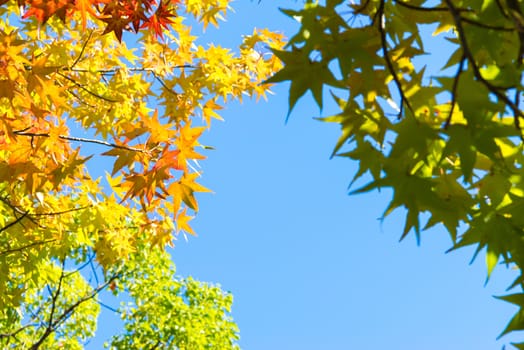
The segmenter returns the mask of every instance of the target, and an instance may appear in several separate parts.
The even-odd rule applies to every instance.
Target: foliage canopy
[[[232,297],[216,287],[189,280],[174,279],[174,267],[164,249],[180,232],[195,234],[188,223],[199,207],[194,193],[210,191],[197,182],[200,173],[197,161],[204,158],[199,138],[218,115],[223,103],[246,96],[264,97],[269,85],[260,84],[280,67],[279,61],[267,48],[282,48],[282,37],[267,30],[259,30],[245,36],[239,48],[230,49],[211,44],[200,44],[191,28],[205,29],[209,24],[217,26],[229,8],[229,0],[50,0],[0,0],[0,347],[5,348],[78,349],[93,335],[101,305],[99,295],[104,289],[128,297],[131,303],[113,311],[122,314],[125,325],[124,334],[116,334],[108,346],[119,348],[236,348],[237,330],[229,315]],[[94,162],[104,164],[110,172],[103,178],[92,171]]]
[[[517,0],[428,1],[378,0],[349,1],[327,0],[323,2],[307,1],[302,10],[282,10],[285,14],[301,23],[298,32],[291,37],[285,50],[273,50],[285,66],[267,82],[290,81],[289,96],[290,113],[300,97],[310,91],[321,109],[323,104],[323,87],[330,87],[332,97],[341,109],[339,113],[321,119],[341,125],[342,133],[332,154],[358,161],[359,167],[352,181],[367,175],[372,181],[350,193],[360,193],[382,188],[391,188],[394,194],[383,216],[398,208],[405,208],[406,216],[402,239],[412,231],[420,239],[421,231],[441,223],[449,233],[455,249],[471,245],[476,246],[476,255],[485,249],[488,277],[499,261],[516,268],[520,275],[510,287],[522,288],[524,281],[522,270],[524,266],[524,177],[522,83],[524,44],[524,2]],[[519,292],[501,298],[516,305],[520,308],[501,335],[524,328],[524,294]],[[430,57],[440,50],[447,55],[443,61]],[[431,43],[433,35],[443,37],[438,47]],[[515,346],[524,350],[524,343]]]

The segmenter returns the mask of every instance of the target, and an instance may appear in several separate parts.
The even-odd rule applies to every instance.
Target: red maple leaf
[[[145,14],[146,11],[150,11],[151,7],[150,1],[130,1],[125,7],[126,15],[129,19],[130,23],[132,24],[133,30],[137,33],[139,30],[142,23],[148,20],[147,16]]]
[[[29,7],[22,17],[25,19],[33,16],[41,23],[45,23],[50,17],[55,16],[59,17],[63,21],[65,21],[67,11],[71,6],[75,0],[29,0],[25,2]]]
[[[101,18],[101,20],[107,23],[107,25],[103,33],[104,34],[111,33],[109,32],[114,32],[114,33],[120,43],[122,41],[122,37],[123,31],[128,29],[129,27],[129,19],[119,17],[119,18],[108,17],[106,18]]]
[[[142,27],[148,28],[154,32],[156,37],[163,38],[163,29],[168,30],[170,24],[174,23],[171,19],[178,15],[174,12],[174,8],[170,8],[171,0],[161,1],[159,5],[156,10],[154,14],[145,21]]]

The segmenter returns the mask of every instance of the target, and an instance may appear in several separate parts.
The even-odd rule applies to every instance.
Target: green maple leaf
[[[340,84],[331,72],[326,62],[320,61],[314,61],[309,58],[309,53],[299,48],[293,47],[291,51],[287,51],[273,50],[274,54],[284,63],[284,68],[263,83],[275,83],[290,80],[291,84],[289,92],[289,106],[288,117],[300,97],[301,97],[310,89],[318,106],[322,109],[322,93],[324,84],[335,86],[339,86]]]

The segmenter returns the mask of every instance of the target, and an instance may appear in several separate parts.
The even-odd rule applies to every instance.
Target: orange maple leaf
[[[95,6],[103,3],[106,4],[110,1],[108,0],[75,0],[73,8],[80,13],[82,20],[82,27],[84,31],[86,28],[87,19],[87,15],[90,14],[95,17],[99,17],[96,11],[95,10]]]
[[[189,226],[188,222],[192,220],[194,218],[191,216],[187,215],[187,209],[185,208],[177,215],[176,219],[177,233],[181,231],[183,231],[195,236],[196,236],[196,234],[193,229]]]
[[[174,138],[174,132],[171,128],[173,124],[161,124],[158,117],[158,111],[159,110],[155,109],[154,113],[151,117],[147,116],[143,116],[142,121],[143,126],[145,127],[150,134],[150,136],[147,143],[155,144],[157,143],[168,142]]]
[[[29,7],[22,17],[25,19],[33,16],[41,23],[45,23],[51,17],[55,15],[65,22],[66,13],[68,9],[73,2],[73,0],[29,0],[25,2]]]

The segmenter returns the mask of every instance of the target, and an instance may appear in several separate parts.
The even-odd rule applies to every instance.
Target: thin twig
[[[418,6],[411,4],[410,3],[398,0],[395,0],[395,3],[403,7],[413,10],[427,12],[447,12],[449,8],[443,7],[426,7]]]
[[[141,149],[129,146],[120,145],[101,140],[85,138],[69,136],[62,135],[58,135],[59,139],[71,141],[80,142],[90,143],[102,145],[114,148],[122,149],[130,151],[144,153],[149,155],[149,150]],[[14,131],[13,133],[20,136],[37,137],[50,137],[50,133],[36,133],[28,132]]]
[[[58,72],[57,73],[58,75],[71,82],[78,87],[89,94],[104,101],[112,103],[118,103],[119,101],[108,98],[98,94],[90,90],[70,77],[62,73]]]
[[[522,19],[523,15],[520,8],[520,4],[515,0],[507,0],[508,7],[510,8],[510,13],[513,20],[514,24],[517,29],[519,38],[519,50],[517,58],[519,67],[522,63],[522,61],[524,54],[524,24]]]
[[[64,211],[53,212],[37,213],[33,213],[30,215],[35,216],[56,216],[65,214],[69,213],[83,210],[88,209],[93,207],[93,205],[88,205],[86,206],[73,208],[62,210]]]
[[[150,350],[154,350],[158,348],[161,344],[163,344],[159,339]]]
[[[25,212],[19,217],[14,220],[1,228],[0,227],[0,232],[2,232],[6,230],[20,222],[22,219],[28,215],[28,212]]]
[[[379,20],[378,27],[379,32],[381,37],[381,42],[382,50],[386,65],[392,76],[399,92],[402,106],[404,102],[409,110],[414,114],[413,110],[408,100],[405,95],[399,78],[395,70],[392,62],[389,56],[387,45],[387,41],[385,28],[385,24],[383,20],[384,14],[385,1],[381,0],[380,5],[377,12]],[[402,113],[402,109],[401,109],[399,117],[400,118]]]
[[[89,35],[82,46],[81,50],[79,54],[73,63],[70,68],[71,69],[79,62],[85,51],[86,47],[92,36],[93,32],[93,30],[92,29],[89,33]]]
[[[173,90],[174,89],[169,88],[163,80],[164,79],[159,78],[155,72],[152,72],[153,75],[156,80],[169,92],[174,95],[178,97],[180,95]]]
[[[78,100],[79,104],[81,104],[85,105],[90,108],[95,108],[97,107],[88,103],[77,94],[74,92],[70,90],[72,89],[67,89],[66,91]],[[61,86],[65,86],[64,85],[60,83]]]
[[[510,27],[496,26],[477,21],[466,17],[461,17],[462,21],[469,24],[474,25],[481,28],[495,30],[500,31],[511,32],[515,31],[516,27]]]
[[[42,344],[49,336],[54,330],[55,326],[55,322],[54,318],[57,307],[58,298],[61,292],[62,285],[65,275],[65,257],[62,261],[62,267],[61,272],[58,283],[55,293],[50,293],[52,294],[51,303],[51,308],[49,316],[45,330],[41,337],[38,340],[38,341],[31,346],[31,350],[37,350]]]
[[[360,13],[364,11],[366,9],[370,2],[370,0],[366,0],[364,4],[362,4],[362,6],[358,8],[353,12],[355,15]]]
[[[100,301],[97,301],[98,304],[103,307],[115,313],[120,314],[120,312],[116,309]]]
[[[497,6],[502,14],[505,18],[509,19],[509,16],[506,11],[503,5],[500,0],[495,0],[495,2],[497,5]]]
[[[34,224],[40,227],[42,227],[43,226],[39,225],[37,221],[30,215],[28,211],[25,211],[16,206],[8,201],[7,198],[1,197],[0,196],[0,201],[1,201],[13,210],[13,216],[17,217],[17,213],[18,214],[23,216],[19,218],[20,220],[24,217],[26,217]],[[22,222],[22,221],[19,221],[20,225],[25,228]],[[2,231],[1,229],[0,232]]]
[[[30,350],[37,350],[45,339],[59,326],[69,318],[73,313],[77,307],[84,303],[94,298],[104,289],[119,277],[120,273],[116,273],[108,279],[104,284],[100,285],[94,289],[88,294],[78,300],[67,308],[58,316],[51,322],[48,322],[46,330],[42,336],[37,343],[33,344]],[[57,292],[59,291],[61,282],[59,280],[59,287],[57,287]],[[51,305],[54,306],[55,302]],[[56,297],[58,294],[55,294]]]
[[[58,326],[66,320],[78,306],[87,301],[92,299],[97,296],[100,292],[108,286],[115,280],[119,277],[119,274],[115,274],[104,283],[105,284],[100,285],[96,288],[89,294],[80,299],[66,309],[64,311],[61,316],[56,319],[54,327]]]
[[[454,19],[455,25],[464,54],[467,58],[470,65],[477,80],[483,84],[494,94],[508,106],[513,110],[515,126],[520,134],[521,128],[519,118],[524,116],[522,112],[516,104],[508,98],[509,97],[499,90],[506,90],[511,87],[499,87],[492,84],[483,77],[470,49],[466,38],[464,29],[462,25],[462,19],[456,8],[454,6],[451,0],[445,0],[449,7],[451,13]],[[523,135],[520,136],[524,141]]]
[[[20,247],[9,249],[2,251],[0,251],[0,256],[9,254],[25,250],[25,249],[30,248],[34,246],[40,245],[53,242],[57,240],[55,239],[48,239],[50,240],[37,241]]]
[[[453,82],[452,91],[452,98],[450,111],[445,123],[444,128],[444,130],[448,128],[451,122],[453,112],[456,104],[457,96],[458,83],[461,75],[463,71],[464,64],[466,60],[465,54],[464,56],[463,54],[460,61],[459,66],[455,75],[455,78]]]
[[[92,70],[80,68],[65,68],[64,70],[73,72],[78,73],[89,73],[110,74],[115,74],[119,71],[124,70],[128,72],[154,72],[154,68],[139,67],[123,69],[119,67],[114,67],[116,68],[104,69]],[[191,65],[185,64],[187,65],[179,65],[171,67],[174,69],[181,69],[185,68],[190,69],[194,69],[198,66]]]
[[[66,274],[66,277],[70,277],[69,276],[79,272],[89,265],[95,257],[95,253],[91,254],[86,262],[77,268],[71,271]]]
[[[10,333],[0,333],[0,339],[2,338],[6,338],[16,336],[16,334],[17,334],[27,328],[37,326],[34,324],[27,324],[23,326],[15,331],[14,331]]]
[[[96,271],[96,269],[93,263],[93,259],[90,259],[89,262],[91,269],[97,285],[99,284],[99,280],[98,275]]]

